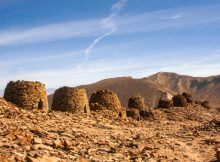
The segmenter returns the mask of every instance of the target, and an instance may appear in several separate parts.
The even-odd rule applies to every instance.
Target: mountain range
[[[102,80],[92,84],[79,86],[77,87],[82,87],[86,89],[89,97],[93,92],[102,89],[108,89],[117,93],[121,101],[123,106],[127,106],[128,101],[130,97],[137,95],[141,95],[145,98],[145,102],[150,106],[148,107],[153,107],[157,105],[159,98],[166,92],[167,92],[173,95],[179,93],[183,92],[187,92],[191,93],[193,97],[197,100],[206,100],[210,101],[211,105],[214,107],[220,107],[220,75],[216,76],[204,77],[194,77],[185,75],[181,75],[174,73],[164,72],[160,72],[150,76],[139,79],[135,79],[131,77],[123,77],[113,78]],[[53,94],[48,96],[49,101],[49,105],[51,105]]]

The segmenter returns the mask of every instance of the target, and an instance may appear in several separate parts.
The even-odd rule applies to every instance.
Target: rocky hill
[[[164,109],[152,109],[152,115],[147,118],[138,121],[130,118],[120,118],[108,110],[96,111],[92,111],[90,115],[50,111],[47,113],[40,110],[34,110],[30,111],[19,108],[1,98],[0,99],[0,162],[68,162],[72,161],[81,162],[114,161],[144,161],[148,162],[167,161],[184,161],[205,162],[217,160],[217,152],[220,142],[220,118],[220,114],[196,105],[192,105],[188,107]]]
[[[204,77],[193,77],[184,75],[180,75],[173,73],[157,73],[157,74],[144,78],[140,79],[136,79],[129,77],[112,78],[103,80],[93,84],[81,86],[79,87],[83,87],[86,89],[89,96],[98,90],[103,89],[108,89],[113,91],[117,93],[123,105],[127,107],[128,100],[131,96],[140,95],[144,97],[146,102],[151,108],[158,104],[158,100],[163,93],[164,92],[168,92],[171,94],[175,94],[179,92],[186,91],[192,93],[193,97],[197,99],[202,100],[202,99],[207,100],[211,102],[212,106],[216,107],[220,107],[220,76]],[[51,105],[52,101],[53,95],[48,96],[50,105]]]
[[[213,106],[216,107],[220,107],[220,99],[219,101],[220,95],[220,75],[216,76],[206,77],[195,77],[183,75],[179,75],[174,73],[168,73],[162,72],[164,73],[158,73],[149,77],[145,79],[147,80],[151,80],[151,81],[161,85],[162,86],[166,87],[170,90],[176,93],[185,91],[190,92],[193,96],[193,97],[197,99],[201,99],[210,101]]]

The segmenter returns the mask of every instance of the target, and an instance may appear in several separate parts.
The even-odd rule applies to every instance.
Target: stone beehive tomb
[[[129,108],[132,108],[144,111],[147,110],[147,106],[146,105],[143,97],[138,95],[138,96],[131,97],[129,100],[128,105]]]
[[[179,95],[174,95],[172,101],[173,99],[173,106],[176,107],[186,107],[187,106],[187,102],[186,98],[182,95],[178,94]]]
[[[126,113],[128,118],[129,117],[130,117],[136,120],[140,120],[140,111],[137,109],[132,109],[134,108],[130,109],[127,109]]]
[[[6,100],[15,104],[20,107],[28,110],[39,109],[46,111],[48,110],[48,103],[47,96],[46,92],[45,85],[39,82],[25,81],[18,81],[14,82],[12,81],[10,82],[9,82],[5,90],[4,97]]]
[[[173,102],[172,99],[173,97],[170,93],[166,92],[162,92],[162,93],[157,106],[159,108],[169,108],[173,106]]]
[[[192,103],[190,104],[194,103],[193,98],[191,94],[186,92],[183,92],[182,95],[183,96],[186,98],[187,102],[188,103]]]
[[[76,113],[85,113],[89,114],[90,110],[89,105],[87,94],[85,89],[81,88],[63,87],[58,89],[57,89],[54,94],[52,105],[52,110],[59,111],[66,111]]]
[[[98,110],[107,109],[112,110],[116,112],[118,112],[122,109],[121,104],[118,98],[117,94],[111,91],[104,89],[105,90],[100,90],[92,94],[90,98],[90,104],[91,110]]]
[[[173,105],[173,101],[168,99],[160,99],[158,104],[158,108],[171,108]]]

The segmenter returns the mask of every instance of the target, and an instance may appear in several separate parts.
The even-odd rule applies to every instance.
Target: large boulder
[[[117,95],[117,94],[109,90],[105,89],[104,90],[100,90],[96,92],[91,95],[89,103],[92,111],[107,109],[110,110],[117,112],[120,112],[122,108],[121,104]]]
[[[4,98],[8,101],[12,103],[13,103],[19,107],[29,110],[37,109],[45,111],[49,110],[48,109],[48,103],[46,90],[45,85],[39,82],[27,81],[15,81],[17,82],[12,81],[8,83],[4,93]]]
[[[89,104],[86,91],[84,88],[77,88],[67,87],[64,87],[57,89],[54,94],[52,105],[52,110],[57,111],[66,111],[76,113],[85,113],[89,114],[90,112]]]
[[[130,98],[128,104],[128,108],[132,108],[145,111],[146,109],[147,111],[147,107],[144,100],[144,97],[137,95],[139,96],[135,96]]]

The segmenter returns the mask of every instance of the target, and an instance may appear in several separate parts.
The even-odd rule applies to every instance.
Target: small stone
[[[65,149],[70,149],[72,145],[71,141],[69,140],[64,140],[64,145]]]
[[[158,161],[152,158],[149,159],[147,159],[146,162],[156,162]]]
[[[77,157],[75,162],[91,162],[89,160],[81,157]]]
[[[58,140],[54,140],[53,143],[53,147],[57,148],[61,148],[62,147],[62,143],[61,140],[57,139]]]
[[[25,137],[24,136],[23,138],[19,139],[19,143],[18,141],[19,145],[23,146],[28,144],[29,140]]]
[[[53,148],[49,146],[42,144],[37,144],[33,146],[34,151],[35,150],[40,150],[38,149],[43,150],[53,150]]]
[[[7,138],[10,140],[12,140],[16,139],[16,136],[12,133],[10,133],[6,135],[6,139]]]
[[[220,161],[220,148],[218,148],[216,152],[217,160],[218,161]]]
[[[26,158],[27,162],[57,162],[61,160],[55,157],[51,157],[43,155],[45,156],[41,157],[35,158],[29,156]]]
[[[40,138],[34,138],[33,140],[34,144],[42,144],[42,139]]]
[[[141,153],[145,148],[146,145],[142,142],[139,142],[138,144],[138,148]]]
[[[23,161],[24,159],[24,157],[22,156],[16,156],[15,159],[17,161]]]

